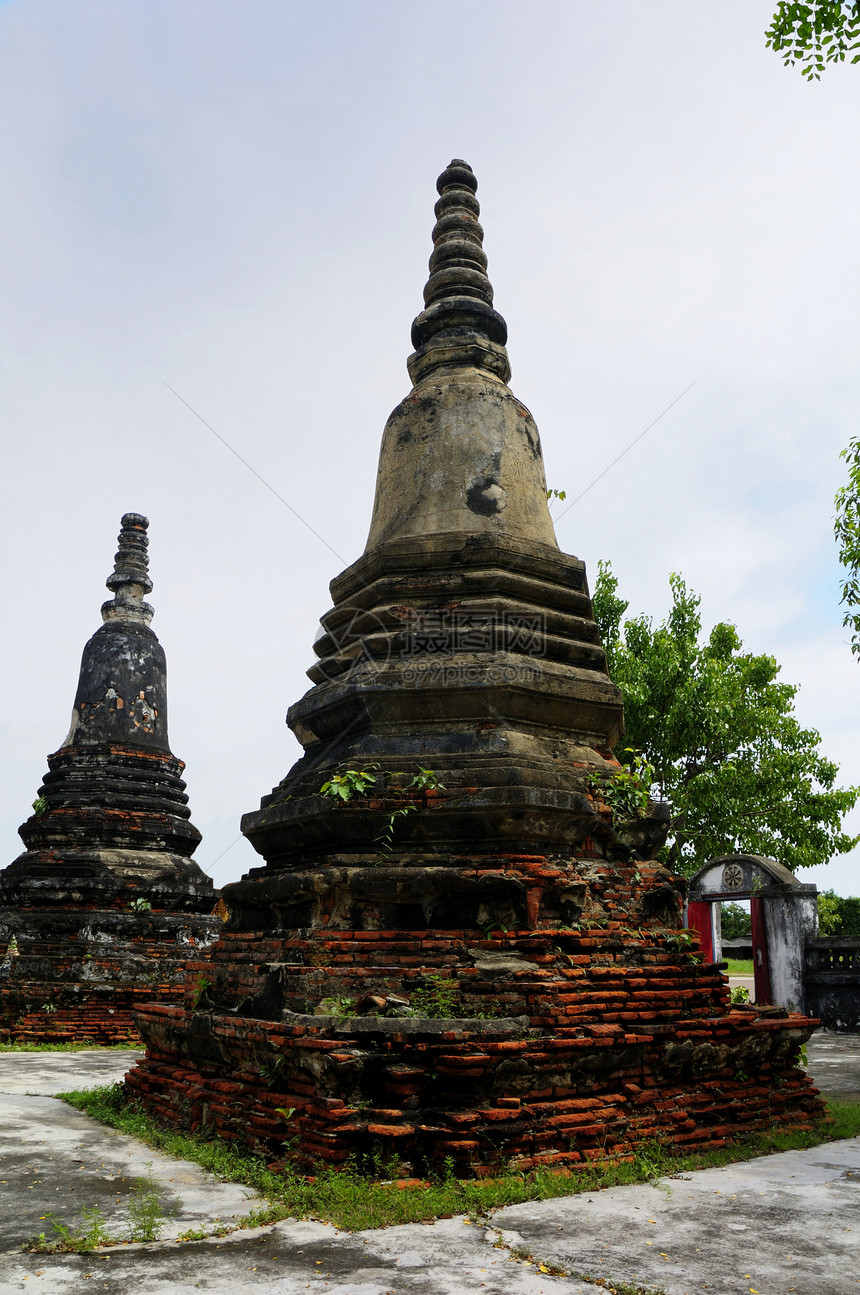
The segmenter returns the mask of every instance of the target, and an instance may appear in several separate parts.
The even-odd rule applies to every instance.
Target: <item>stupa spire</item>
[[[107,578],[105,586],[115,594],[112,599],[103,604],[101,611],[103,621],[118,619],[146,624],[151,622],[154,612],[152,607],[143,600],[144,596],[152,591],[153,585],[148,573],[148,544],[147,531],[150,521],[139,513],[126,513],[122,518],[113,572]]]
[[[70,731],[62,746],[109,742],[169,751],[167,728],[166,661],[163,650],[150,626],[154,611],[144,598],[153,588],[148,571],[148,519],[139,513],[126,513],[122,518],[113,570],[105,584],[115,595],[100,607],[103,623],[84,648]]]
[[[508,538],[547,545],[558,551],[548,503],[539,433],[531,414],[507,386],[511,371],[505,346],[507,326],[493,304],[493,291],[487,276],[474,174],[466,163],[456,158],[439,177],[429,281],[424,289],[425,308],[412,323],[412,340],[416,349],[407,362],[413,388],[388,419],[382,443],[373,513],[366,549],[369,554],[384,543],[439,534]]]
[[[381,447],[373,513],[365,554],[331,583],[334,606],[322,619],[324,631],[313,646],[320,660],[307,672],[315,686],[289,710],[288,721],[307,752],[257,812],[245,816],[242,829],[273,869],[269,877],[229,887],[228,907],[240,923],[242,906],[271,887],[273,913],[288,893],[276,869],[306,867],[308,858],[330,846],[341,860],[361,854],[369,842],[341,839],[344,814],[333,815],[319,790],[327,772],[343,768],[400,771],[419,758],[451,787],[483,787],[458,801],[456,814],[434,813],[407,865],[437,855],[446,869],[464,841],[481,850],[568,848],[579,830],[584,838],[597,829],[579,769],[600,777],[623,728],[620,690],[610,681],[581,561],[559,551],[550,519],[539,432],[529,411],[509,388],[505,322],[492,305],[472,170],[457,159],[441,174],[425,310],[413,323],[412,389],[387,419]],[[427,880],[418,864],[408,883],[420,895]]]
[[[453,159],[437,180],[438,200],[434,208],[437,220],[432,233],[434,249],[429,262],[430,276],[424,290],[425,308],[412,323],[412,341],[415,351],[408,361],[409,374],[415,385],[439,367],[464,365],[485,369],[507,383],[511,373],[506,350],[507,324],[493,305],[493,290],[487,275],[487,258],[483,248],[483,230],[479,222],[480,206],[476,197],[477,181],[470,166],[461,159]]]

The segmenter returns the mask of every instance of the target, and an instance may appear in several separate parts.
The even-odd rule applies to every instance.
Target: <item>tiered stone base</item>
[[[140,1041],[135,1012],[150,1001],[175,1003],[183,998],[188,958],[198,961],[213,947],[220,933],[221,919],[217,916],[152,912],[130,913],[116,909],[0,911],[0,952],[6,953],[0,965],[0,1040],[21,1043],[88,1041],[98,1044]]]
[[[382,1155],[402,1172],[431,1173],[452,1162],[458,1175],[488,1175],[510,1165],[522,1168],[628,1155],[654,1137],[673,1149],[718,1147],[737,1137],[774,1126],[808,1127],[824,1113],[821,1101],[796,1061],[816,1022],[784,1012],[729,1009],[727,983],[718,966],[700,966],[675,935],[614,928],[507,933],[501,939],[479,939],[474,931],[326,931],[290,938],[225,932],[213,961],[190,966],[185,1007],[146,1005],[138,1019],[148,1054],[128,1076],[128,1085],[147,1108],[174,1127],[214,1132],[279,1162],[285,1158],[309,1172],[321,1161],[336,1166]],[[457,1019],[395,1015],[344,1017],[294,1010],[319,997],[405,996],[438,983],[448,967],[456,977]]]

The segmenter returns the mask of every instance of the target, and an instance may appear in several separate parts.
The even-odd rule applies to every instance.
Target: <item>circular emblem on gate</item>
[[[722,885],[724,890],[731,891],[736,891],[741,888],[743,881],[743,869],[737,864],[729,864],[723,869],[722,880]]]

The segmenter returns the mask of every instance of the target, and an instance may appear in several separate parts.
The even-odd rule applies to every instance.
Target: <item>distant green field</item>
[[[750,977],[754,975],[754,968],[752,959],[747,960],[727,959],[728,968],[726,974],[730,976],[745,976]]]

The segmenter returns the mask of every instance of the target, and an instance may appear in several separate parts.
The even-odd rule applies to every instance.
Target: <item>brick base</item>
[[[202,960],[220,935],[221,918],[201,915],[151,912],[134,914],[115,909],[81,909],[73,910],[20,910],[0,914],[5,939],[0,948],[5,955],[0,963],[0,1039],[9,1043],[90,1042],[101,1044],[141,1042],[135,1019],[137,1010],[149,1002],[175,1003],[184,997],[188,956]]]
[[[808,1127],[822,1116],[823,1106],[798,1063],[798,1052],[817,1022],[776,1010],[730,1010],[726,977],[653,932],[543,930],[506,934],[503,940],[476,940],[473,932],[327,932],[289,939],[225,932],[213,962],[190,966],[185,1007],[147,1004],[138,1017],[148,1054],[128,1076],[128,1087],[154,1115],[176,1128],[217,1133],[279,1163],[284,1157],[308,1172],[322,1162],[337,1166],[380,1154],[401,1172],[430,1173],[453,1161],[457,1174],[482,1176],[510,1165],[522,1168],[628,1155],[655,1137],[674,1150],[717,1147],[741,1136],[773,1127]],[[312,1000],[322,987],[330,994],[393,988],[408,995],[411,984],[445,969],[446,959],[454,965],[463,1017],[453,1020],[387,1016],[333,1017],[287,1009],[263,1020],[266,1002]],[[249,995],[231,1012],[209,1006],[200,979],[214,978],[211,994]],[[501,954],[516,959],[519,968],[489,976],[480,959]],[[479,965],[464,967],[466,947]]]

